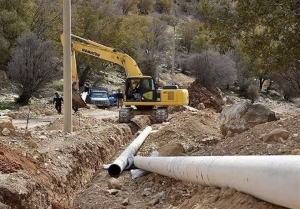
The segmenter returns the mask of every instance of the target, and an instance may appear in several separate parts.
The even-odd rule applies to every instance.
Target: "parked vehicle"
[[[108,90],[105,88],[92,88],[94,87],[90,88],[88,94],[86,98],[86,102],[90,104],[94,104],[98,107],[100,108],[102,107],[109,108],[110,106],[110,104],[108,96]]]

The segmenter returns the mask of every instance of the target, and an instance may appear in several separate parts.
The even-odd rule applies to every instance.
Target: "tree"
[[[297,59],[299,59],[300,53],[299,47],[300,41],[299,35],[300,31],[300,15],[300,2],[296,0],[287,0],[281,1],[267,0],[263,1],[259,0],[255,0],[251,1],[247,0],[217,1],[209,1],[207,0],[200,3],[201,10],[206,16],[209,21],[209,27],[214,33],[214,43],[220,46],[221,51],[225,51],[234,47],[239,42],[243,48],[243,52],[247,53],[253,60],[259,59],[261,68],[264,70],[268,69],[277,70],[284,70],[294,66]]]
[[[33,1],[29,0],[20,1],[18,0],[9,0],[11,1],[4,0],[0,0],[0,26],[1,24],[0,31],[0,67],[6,66],[11,58],[11,52],[15,46],[16,40],[19,35],[24,32],[29,31],[29,25],[31,21],[31,14],[33,10]]]
[[[292,98],[294,98],[300,95],[300,61],[297,61],[295,67],[292,67],[285,71],[277,72],[273,73],[271,78],[280,88],[281,89],[285,100],[289,101]]]
[[[195,54],[190,57],[186,61],[188,68],[192,71],[192,75],[196,78],[196,83],[208,88],[219,87],[223,87],[233,83],[236,79],[236,74],[235,63],[228,56],[219,54],[218,52],[210,50],[211,51],[206,51],[200,54]]]
[[[143,74],[148,75],[155,77],[157,76],[157,67],[159,63],[162,59],[164,53],[168,47],[167,37],[166,32],[167,24],[159,20],[155,19],[153,19],[144,37],[144,41],[138,47],[140,56],[138,57],[138,61],[137,61],[141,69]]]
[[[12,56],[12,60],[8,64],[9,71],[8,72],[10,77],[17,85],[19,92],[19,96],[15,103],[23,105],[27,105],[31,97],[47,84],[51,82],[60,75],[63,73],[59,68],[59,64],[58,59],[52,56],[51,46],[50,42],[44,42],[38,39],[37,35],[32,33],[28,33],[21,36],[16,40],[18,45],[14,52]]]
[[[118,30],[113,31],[110,29],[115,27],[116,18],[114,14],[119,12],[114,10],[113,4],[109,1],[97,1],[85,1],[77,4],[73,6],[72,25],[72,30],[75,35],[82,37],[87,38],[105,45],[107,43],[104,41],[110,42],[111,39],[115,39],[118,35],[117,33],[113,34]],[[101,76],[98,72],[106,69],[105,68],[104,61],[95,58],[81,53],[76,53],[77,71],[79,79],[79,86],[82,87],[87,80],[92,80],[92,75],[97,74],[96,77]],[[107,25],[110,19],[111,25]]]
[[[33,8],[32,16],[32,20],[30,23],[30,31],[34,32],[38,37],[43,38],[59,39],[60,35],[62,31],[60,28],[62,28],[62,10],[57,0],[52,1],[44,0],[35,0],[35,4]]]
[[[128,12],[134,11],[138,10],[137,9],[138,0],[122,0],[119,2],[119,6],[123,9],[122,10],[123,15],[127,15],[130,13]]]
[[[200,53],[209,48],[209,40],[208,36],[205,31],[202,24],[198,22],[186,22],[188,23],[183,23],[179,25],[177,31],[180,37],[179,44],[189,53],[193,52],[194,53]]]

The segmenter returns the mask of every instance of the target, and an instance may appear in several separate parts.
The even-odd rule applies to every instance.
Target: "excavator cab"
[[[126,79],[125,101],[138,102],[152,102],[157,101],[156,89],[155,86],[154,81],[152,77],[144,76],[146,77],[130,77]]]

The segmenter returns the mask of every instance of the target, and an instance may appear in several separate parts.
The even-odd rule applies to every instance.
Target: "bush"
[[[288,101],[289,101],[293,98],[298,97],[300,94],[300,67],[298,62],[298,66],[296,62],[296,67],[291,68],[285,71],[280,72],[272,74],[272,79],[279,87],[283,94],[284,99]]]
[[[52,88],[56,90],[57,91],[63,91],[63,80],[56,80],[58,81],[54,81],[52,84]]]
[[[172,0],[156,0],[155,6],[155,10],[159,13],[169,13],[173,5],[173,4]]]
[[[249,86],[247,90],[247,98],[251,100],[252,104],[253,103],[257,100],[259,99],[259,90],[258,86],[257,86],[253,84]]]
[[[233,84],[237,76],[235,66],[235,62],[231,60],[228,56],[219,54],[218,52],[209,50],[204,52],[200,54],[195,54],[188,58],[184,62],[186,63],[181,63],[181,66],[186,66],[186,68],[190,70],[192,75],[196,78],[196,83],[201,85],[204,87],[209,88],[214,87],[218,87],[222,88],[228,85]]]
[[[4,110],[8,109],[11,110],[18,109],[18,107],[20,106],[16,105],[14,101],[1,101],[0,104],[0,110]]]

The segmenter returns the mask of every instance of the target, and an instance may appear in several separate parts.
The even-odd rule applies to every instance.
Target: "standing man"
[[[124,94],[122,93],[120,89],[118,89],[117,92],[116,96],[117,98],[117,108],[124,106],[123,105]]]
[[[55,104],[55,109],[56,109],[58,114],[61,114],[62,106],[63,98],[61,97],[60,96],[56,91],[55,96],[53,99],[53,104]]]

